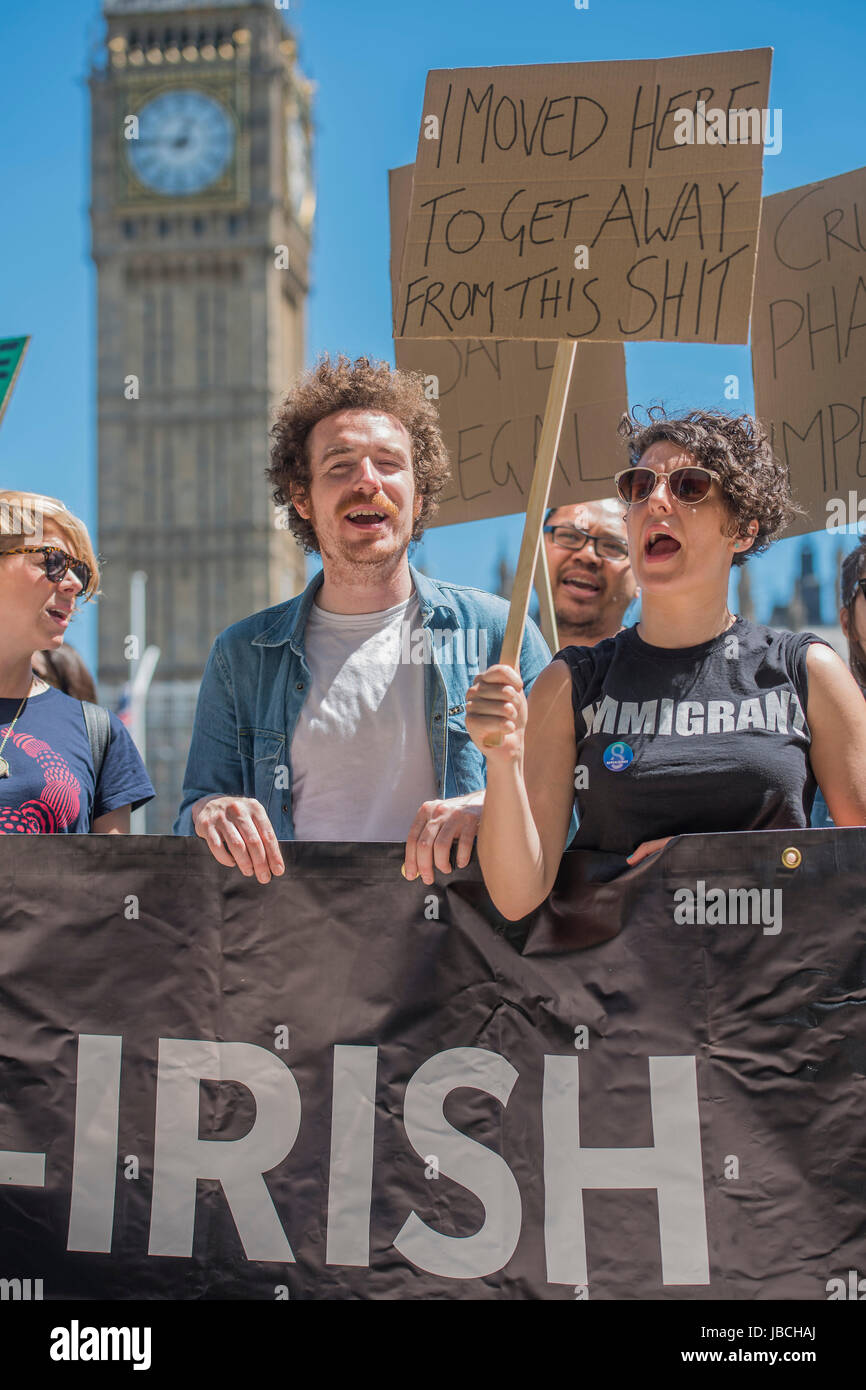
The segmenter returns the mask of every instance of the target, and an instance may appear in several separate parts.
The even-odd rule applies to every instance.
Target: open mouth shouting
[[[371,531],[383,526],[390,519],[394,519],[399,515],[398,510],[390,500],[380,495],[372,499],[350,506],[343,514],[343,519],[357,530]]]
[[[48,616],[63,629],[67,628],[71,619],[72,609],[63,607],[58,604],[47,609]]]
[[[562,577],[560,583],[571,594],[578,598],[593,598],[602,592],[602,585],[589,574],[573,572]]]
[[[355,509],[347,514],[345,519],[355,526],[362,529],[369,529],[385,522],[385,513],[374,509]]]
[[[681,550],[681,544],[668,529],[661,526],[651,526],[645,534],[643,552],[645,561],[649,563],[661,563],[667,560]]]

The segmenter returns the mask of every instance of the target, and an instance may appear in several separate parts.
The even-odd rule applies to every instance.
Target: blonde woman
[[[34,652],[59,650],[78,606],[96,594],[100,580],[97,559],[85,526],[58,500],[28,492],[0,491],[0,833],[128,833],[130,812],[155,795],[139,755],[127,731],[115,715],[72,698],[44,681],[33,670]]]

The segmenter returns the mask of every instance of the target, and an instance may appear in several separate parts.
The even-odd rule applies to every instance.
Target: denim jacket
[[[324,576],[320,571],[299,596],[233,624],[215,639],[202,679],[184,782],[183,798],[173,832],[193,835],[191,807],[202,796],[216,793],[254,797],[263,805],[280,840],[293,840],[291,741],[311,680],[304,643],[307,618]],[[426,724],[439,796],[449,798],[481,789],[485,785],[486,761],[469,737],[465,724],[465,694],[479,670],[498,661],[508,613],[506,601],[485,591],[430,579],[409,566],[420,606],[422,626],[432,631],[424,666]],[[527,621],[519,665],[526,690],[552,658],[536,624]],[[412,643],[417,659],[425,654]]]

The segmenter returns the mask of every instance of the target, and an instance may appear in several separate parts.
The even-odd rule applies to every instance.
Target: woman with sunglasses
[[[732,615],[727,604],[731,566],[766,547],[795,516],[785,468],[774,460],[766,435],[753,419],[695,410],[680,419],[651,418],[646,426],[624,420],[632,465],[617,476],[617,489],[625,504],[631,567],[643,594],[640,623],[592,647],[566,647],[536,680],[528,706],[516,672],[499,664],[478,677],[467,694],[467,730],[487,759],[487,790],[478,839],[479,856],[489,894],[505,918],[519,920],[545,900],[555,881],[575,800],[581,822],[572,847],[608,852],[610,878],[659,850],[677,834],[807,827],[817,782],[838,825],[866,825],[866,707],[856,684],[837,654],[813,634],[779,632]]]
[[[32,493],[0,491],[0,833],[128,833],[130,811],[153,798],[153,789],[131,737],[115,715],[109,715],[108,741],[97,770],[82,703],[42,680],[33,670],[34,653],[59,650],[78,604],[92,597],[98,588],[98,564],[85,526],[57,500]]]

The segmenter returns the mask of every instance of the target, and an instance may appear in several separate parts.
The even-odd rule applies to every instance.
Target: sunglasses
[[[576,552],[583,550],[590,542],[597,558],[617,560],[625,558],[628,554],[627,545],[614,538],[597,536],[573,525],[550,525],[543,526],[544,533],[551,535],[555,545]]]
[[[720,481],[720,474],[701,466],[685,466],[676,468],[669,473],[661,473],[646,466],[640,465],[624,469],[617,473],[614,480],[620,498],[628,505],[644,502],[649,499],[661,478],[665,479],[672,496],[682,505],[694,505],[705,500],[709,494],[713,480]]]
[[[93,576],[89,565],[84,561],[70,555],[58,547],[42,546],[24,546],[2,552],[6,555],[23,554],[39,554],[43,556],[46,576],[51,583],[60,583],[70,570],[81,585],[83,597],[88,598]]]

